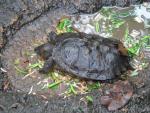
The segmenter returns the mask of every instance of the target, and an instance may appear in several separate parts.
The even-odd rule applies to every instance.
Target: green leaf
[[[142,47],[145,45],[146,39],[141,38],[140,40],[136,40],[132,38],[129,34],[129,32],[128,27],[125,32],[125,36],[124,34],[125,39],[125,43],[127,46],[128,52],[129,54],[129,56],[134,57],[134,56],[138,56]],[[128,47],[129,46],[130,44],[130,47]]]
[[[143,46],[146,48],[150,48],[150,36],[145,36],[143,37],[142,37],[140,41],[142,43],[142,47]]]
[[[127,36],[126,37],[126,43],[131,44],[132,44],[132,47],[128,48],[129,55],[132,56],[136,56],[134,55],[138,56],[140,52],[140,50],[143,46],[143,48],[147,48],[148,47],[149,49],[150,45],[148,45],[148,44],[150,40],[150,36],[145,36],[141,38],[138,42],[135,42],[131,37]]]
[[[140,44],[136,43],[132,46],[133,47],[128,48],[128,52],[131,54],[135,55],[139,55],[140,50],[141,46]]]
[[[109,8],[102,8],[100,11],[100,12],[103,16],[108,17],[112,14],[112,10]]]
[[[72,32],[73,31],[71,25],[71,20],[70,20],[67,18],[60,20],[60,22],[57,26],[58,29],[61,30],[65,30],[67,32]]]
[[[54,81],[58,81],[59,79],[59,74],[56,72],[51,72],[49,73],[51,77]]]
[[[68,32],[73,32],[72,28],[71,27],[67,27],[66,30]]]
[[[64,19],[63,23],[64,21],[64,27],[66,27],[70,25],[71,25],[71,20],[67,19]]]
[[[86,101],[87,99],[88,103],[93,103],[93,99],[92,96],[86,96]]]
[[[134,70],[134,72],[133,70],[130,76],[133,76],[131,77],[136,76],[138,75],[138,70]]]
[[[94,89],[98,89],[102,86],[101,85],[99,82],[95,82],[97,83],[88,84],[88,90],[90,91]]]
[[[59,22],[58,28],[61,30],[65,29],[64,28],[64,23],[62,21],[60,24]]]

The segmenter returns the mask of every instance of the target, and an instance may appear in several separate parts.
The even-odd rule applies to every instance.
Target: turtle
[[[107,38],[94,34],[87,34],[82,32],[78,32],[74,33],[72,32],[62,33],[57,35],[57,34],[53,31],[49,33],[47,42],[35,48],[34,50],[36,54],[44,59],[44,66],[38,71],[41,73],[45,74],[51,71],[53,71],[54,68],[60,71],[66,72],[70,75],[75,76],[82,79],[97,80],[98,80],[102,81],[115,79],[121,76],[121,74],[122,74],[128,70],[132,69],[131,65],[130,64],[130,57],[129,57],[127,49],[125,47],[122,42],[117,39],[113,38]]]

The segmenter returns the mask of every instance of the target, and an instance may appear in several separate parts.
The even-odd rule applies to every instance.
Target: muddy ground
[[[14,47],[18,44],[21,47],[23,43],[18,41],[26,40],[24,38],[30,39],[31,37],[37,39],[40,37],[46,38],[47,34],[51,29],[53,30],[56,23],[62,16],[72,14],[89,13],[93,13],[101,8],[103,5],[108,6],[116,5],[119,6],[126,6],[131,4],[128,2],[124,3],[119,0],[113,0],[117,2],[113,2],[112,0],[63,0],[46,0],[42,1],[42,0],[38,1],[34,0],[35,1],[25,0],[2,0],[0,3],[0,42],[1,52],[6,54],[12,51],[7,52],[8,48]],[[16,92],[15,88],[13,88],[7,76],[8,75],[4,70],[0,70],[1,71],[0,80],[0,113],[110,113],[105,107],[101,105],[100,100],[101,95],[98,91],[94,91],[90,93],[94,98],[93,104],[86,104],[80,101],[82,95],[73,96],[69,98],[65,99],[58,97],[49,98],[47,101],[40,96],[36,95],[29,95],[25,93],[21,92]],[[122,113],[126,112],[131,113],[149,113],[150,111],[150,65],[148,68],[140,72],[139,76],[128,79],[134,87],[134,94],[132,98],[126,106],[120,110],[115,113]],[[9,60],[1,53],[1,59],[0,65],[3,67],[7,67],[6,59]],[[139,4],[134,0],[128,0],[133,4]],[[27,41],[23,44],[28,43]]]
[[[0,95],[0,107],[1,113],[111,113],[103,106],[101,104],[99,100],[101,95],[99,92],[100,91],[94,91],[90,94],[94,96],[94,103],[92,104],[87,105],[80,101],[80,99],[82,96],[83,95],[73,96],[71,97],[66,99],[58,98],[60,97],[51,98],[47,100],[45,100],[41,98],[37,95],[38,96],[29,95],[21,93],[9,92],[1,92]],[[138,77],[131,80],[132,81],[134,81],[133,80],[138,82],[132,82],[134,86],[134,95],[127,105],[125,107],[118,111],[115,111],[115,113],[149,113],[150,111],[150,83],[149,85],[150,79],[150,66],[149,68],[141,72],[141,73]],[[136,80],[139,80],[139,76],[141,78],[141,82]]]

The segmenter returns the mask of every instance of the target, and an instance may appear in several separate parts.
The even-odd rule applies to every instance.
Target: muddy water
[[[65,91],[66,89],[65,84],[60,85],[56,92],[55,91],[48,89],[43,89],[44,86],[49,83],[52,82],[51,77],[48,77],[44,75],[38,73],[37,69],[33,70],[28,73],[21,75],[19,74],[16,68],[15,61],[19,59],[19,65],[16,66],[19,68],[24,69],[30,64],[28,63],[33,63],[37,62],[38,59],[33,50],[37,46],[47,41],[47,34],[52,30],[56,31],[55,30],[56,24],[58,23],[59,19],[63,17],[68,15],[68,11],[56,10],[52,12],[50,12],[31,23],[27,26],[22,27],[13,37],[14,37],[14,39],[10,41],[5,50],[3,53],[4,58],[2,58],[5,64],[4,65],[11,83],[15,90],[23,92],[43,94],[47,96],[49,95],[54,96],[52,95],[57,95]],[[71,16],[71,20],[73,21],[73,26],[78,30],[82,32],[90,33],[94,33],[103,36],[107,38],[110,37],[115,37],[122,40],[124,36],[126,28],[128,27],[131,34],[133,30],[135,30],[139,33],[139,37],[141,36],[150,34],[150,30],[149,28],[145,28],[145,25],[143,21],[138,23],[138,22],[134,20],[135,16],[131,15],[127,17],[125,17],[121,18],[126,22],[118,28],[113,29],[111,33],[107,32],[107,27],[109,26],[109,22],[107,21],[106,17],[102,16],[98,11],[97,13],[89,15],[76,15]],[[99,32],[96,32],[95,28],[93,25],[93,21],[96,17],[96,19],[101,22],[99,23],[101,27]],[[124,9],[116,8],[111,8],[116,12],[120,12],[133,10],[135,8],[133,7],[131,8]],[[147,19],[147,17],[144,18]]]

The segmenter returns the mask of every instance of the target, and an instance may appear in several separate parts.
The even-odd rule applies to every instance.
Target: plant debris
[[[73,32],[72,23],[70,19],[68,18],[64,18],[60,20],[56,28],[57,33],[59,34],[60,33],[69,32]]]
[[[93,103],[93,97],[91,96],[86,96],[86,99],[88,103]]]

